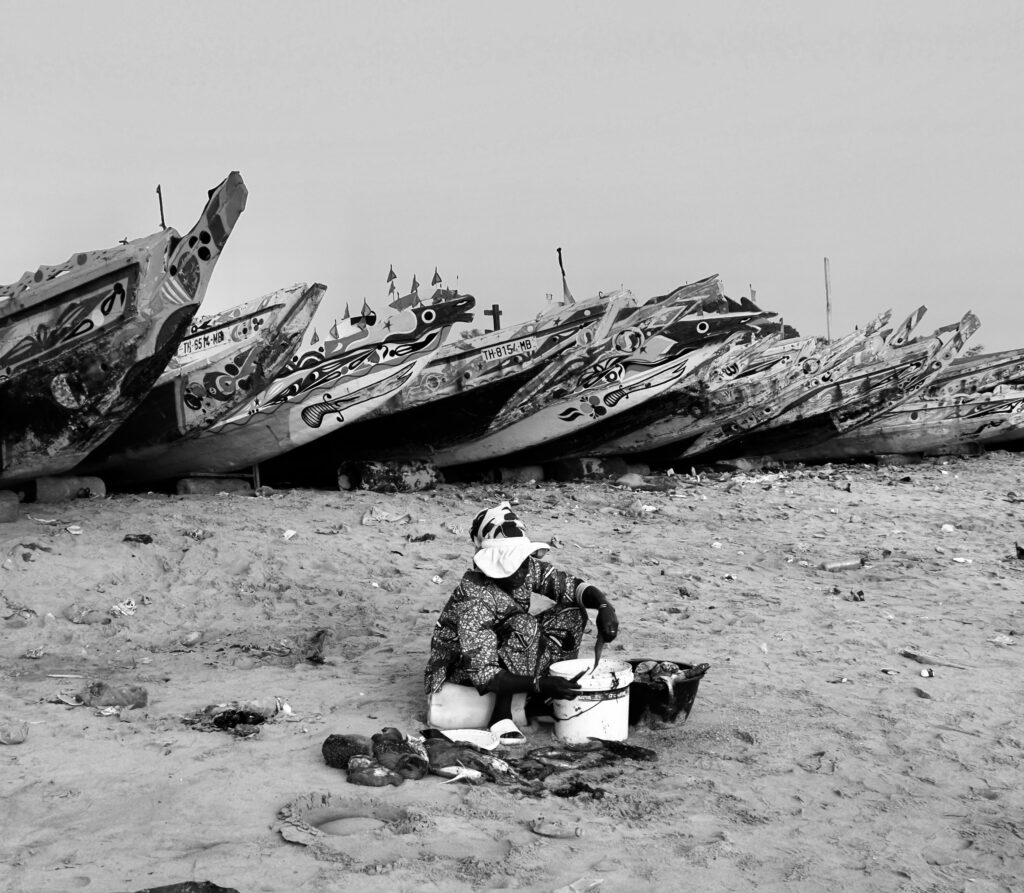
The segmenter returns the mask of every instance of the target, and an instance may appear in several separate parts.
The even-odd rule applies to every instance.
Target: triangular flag
[[[389,273],[386,281],[391,282],[397,277],[393,269],[393,265],[389,265]]]
[[[410,290],[411,293],[416,293],[418,289],[419,285],[416,278],[415,273],[412,280],[412,284]]]
[[[311,339],[311,344],[316,344],[320,342],[320,338],[315,328],[314,328]]]
[[[396,292],[396,288],[394,282],[392,281],[389,286],[389,293],[388,291],[389,296],[395,293]]]
[[[351,316],[350,308],[348,303],[346,303],[346,305],[343,319],[349,319]]]
[[[436,265],[433,277],[431,281],[431,285],[435,286],[441,283],[442,280],[438,273]]]
[[[335,320],[330,330],[331,337],[336,340],[339,338],[339,333],[337,320]]]
[[[368,304],[364,297],[364,302],[361,313],[364,317],[373,314],[372,308]]]

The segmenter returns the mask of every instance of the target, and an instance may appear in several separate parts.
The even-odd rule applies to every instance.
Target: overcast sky
[[[571,290],[580,298],[625,285],[643,298],[717,272],[735,297],[756,288],[758,302],[809,334],[825,334],[823,257],[831,258],[833,334],[842,334],[889,307],[899,316],[924,303],[928,331],[974,309],[983,322],[975,341],[992,350],[1024,345],[1024,175],[1024,5],[1017,0],[897,2],[432,2],[0,2],[4,34],[0,81],[0,282],[14,282],[24,271],[159,229],[156,184],[161,183],[167,223],[184,232],[195,223],[209,189],[237,168],[248,186],[249,200],[214,274],[204,311],[225,308],[301,280],[329,285],[322,316],[341,315],[346,303],[384,308],[390,264],[407,290],[414,273],[424,285],[435,271],[487,307],[498,302],[508,323],[531,316],[562,290],[555,248],[562,247]]]

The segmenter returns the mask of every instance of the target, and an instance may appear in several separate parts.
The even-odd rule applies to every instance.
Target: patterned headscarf
[[[517,571],[529,555],[537,551],[550,549],[549,544],[533,542],[527,536],[522,522],[512,510],[510,504],[506,501],[493,508],[478,513],[470,528],[470,536],[478,550],[474,556],[474,563],[486,576],[497,579],[507,578]]]

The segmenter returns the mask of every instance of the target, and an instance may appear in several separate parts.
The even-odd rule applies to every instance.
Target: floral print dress
[[[502,669],[518,675],[540,676],[556,661],[576,658],[587,620],[586,612],[580,607],[580,597],[587,584],[583,580],[556,569],[549,563],[531,556],[528,560],[528,573],[522,585],[507,594],[495,581],[474,568],[466,572],[442,611],[433,631],[430,655],[425,673],[425,687],[427,695],[439,691],[445,682],[474,686],[483,692],[491,679]],[[533,592],[549,598],[555,605],[536,615],[528,613]]]

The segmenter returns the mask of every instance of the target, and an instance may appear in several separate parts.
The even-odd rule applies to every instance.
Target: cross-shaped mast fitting
[[[493,321],[493,331],[497,331],[500,327],[500,318],[502,314],[498,304],[494,304],[490,309],[483,311],[485,315],[491,316]]]

